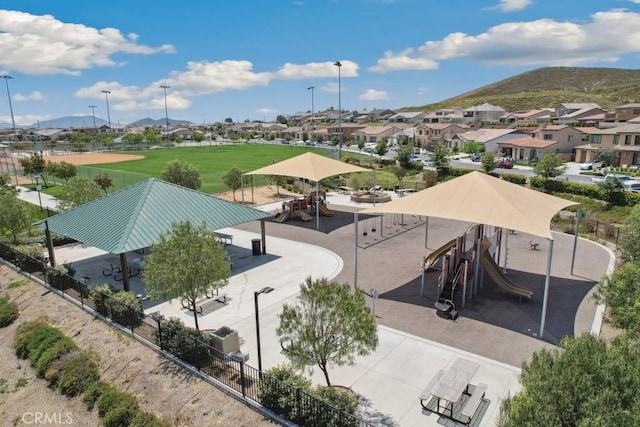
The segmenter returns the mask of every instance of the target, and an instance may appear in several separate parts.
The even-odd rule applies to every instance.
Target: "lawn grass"
[[[168,162],[176,159],[191,164],[197,168],[201,176],[202,186],[200,190],[206,193],[213,194],[229,190],[222,181],[222,176],[228,172],[231,168],[236,167],[242,171],[247,172],[311,151],[321,155],[329,155],[331,150],[310,147],[264,144],[237,144],[206,147],[190,147],[152,150],[141,152],[145,159],[115,163],[90,165],[94,167],[116,171],[123,171],[148,175],[159,179]],[[268,182],[268,177],[260,176],[254,176],[254,185],[260,185]]]
[[[55,197],[59,197],[65,189],[65,185],[49,183],[49,186],[42,185],[41,189],[41,193],[47,194]],[[23,184],[22,186],[36,192],[36,184]]]

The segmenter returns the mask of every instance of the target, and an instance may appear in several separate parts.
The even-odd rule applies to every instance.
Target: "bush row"
[[[14,302],[10,302],[8,295],[4,295],[6,296],[0,297],[0,328],[6,327],[13,323],[17,318],[19,314],[18,306]]]
[[[139,325],[141,321],[142,301],[129,291],[119,291],[109,284],[105,284],[94,288],[90,292],[90,296],[93,300],[95,309],[101,314],[126,327],[134,327]]]
[[[136,397],[129,393],[123,392],[99,379],[97,356],[92,352],[80,350],[72,339],[63,334],[60,330],[42,321],[33,321],[20,325],[12,343],[17,357],[29,360],[38,377],[47,380],[52,388],[57,388],[65,395],[71,397],[82,395],[84,403],[90,411],[96,405],[105,427],[133,426],[137,427],[166,426],[170,425],[159,420],[153,415],[140,410]]]
[[[314,388],[309,379],[295,372],[291,366],[279,366],[266,371],[259,383],[259,396],[262,404],[287,419],[295,422],[300,425],[321,427],[334,425],[349,426],[358,426],[356,414],[358,402],[354,397],[340,392],[333,388],[320,386]],[[305,399],[301,394],[323,401],[333,407],[337,411],[311,411],[309,405],[300,405],[300,401]],[[344,413],[352,416],[345,419]]]
[[[607,201],[609,196],[605,190],[596,185],[554,180],[546,180],[540,177],[533,177],[529,179],[531,187],[538,190],[554,193],[567,193],[590,198],[598,200]],[[633,206],[640,202],[640,193],[625,191],[620,198],[620,200],[616,200],[616,204],[627,206]]]

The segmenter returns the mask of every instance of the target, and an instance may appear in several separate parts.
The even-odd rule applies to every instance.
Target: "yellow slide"
[[[450,249],[454,247],[456,243],[456,238],[444,244],[444,245],[430,253],[425,259],[425,263],[424,265],[425,271],[433,267],[433,266],[438,259],[439,258],[450,250]]]
[[[482,241],[480,255],[480,261],[483,268],[491,279],[500,289],[509,294],[517,296],[517,297],[530,299],[534,293],[529,289],[516,284],[506,277],[500,268],[489,253],[488,249],[492,245],[489,240],[486,239]]]

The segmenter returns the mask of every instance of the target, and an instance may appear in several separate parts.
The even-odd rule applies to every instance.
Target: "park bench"
[[[216,301],[223,303],[226,303],[228,298],[226,293],[219,293],[219,289],[215,289],[215,295],[213,289],[206,291],[206,297],[208,298],[212,298]]]
[[[215,232],[215,236],[217,241],[225,246],[228,246],[232,244],[233,240],[233,235],[223,233]]]
[[[536,242],[531,241],[529,242],[530,246],[530,250],[538,250],[538,248],[540,244]]]
[[[483,383],[479,383],[476,387],[471,396],[464,406],[461,412],[462,416],[470,418],[466,424],[470,423],[472,418],[480,404],[481,400],[484,396],[487,388],[487,385]]]
[[[192,308],[187,300],[183,298],[181,298],[181,303],[182,307],[190,311],[193,311]],[[203,313],[203,309],[201,305],[197,305],[196,303],[196,311],[198,314],[202,314]]]

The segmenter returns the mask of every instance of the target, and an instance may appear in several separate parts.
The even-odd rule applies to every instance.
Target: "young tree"
[[[113,181],[111,177],[108,173],[104,172],[94,177],[93,181],[101,188],[106,196],[108,188],[112,187],[113,185]]]
[[[75,177],[69,180],[68,184],[58,198],[58,208],[62,211],[66,211],[102,197],[102,192],[100,187],[94,182],[86,178]]]
[[[559,154],[547,153],[542,157],[534,167],[533,170],[535,174],[547,180],[554,178],[563,174],[567,167]]]
[[[632,262],[628,262],[623,264],[612,276],[605,276],[597,285],[596,299],[601,303],[605,303],[609,309],[609,313],[608,320],[616,327],[623,329],[636,337],[640,337],[640,285],[640,265]]]
[[[432,148],[432,158],[433,164],[436,169],[438,175],[438,179],[442,180],[448,173],[449,162],[447,149],[442,146],[436,143]]]
[[[29,205],[18,199],[16,191],[0,191],[0,229],[3,233],[8,232],[12,235],[13,241],[17,242],[19,233],[28,228],[30,224],[34,221],[34,214],[33,210],[29,209]]]
[[[401,166],[394,166],[393,170],[393,174],[395,175],[399,182],[399,186],[403,188],[403,180],[406,175],[406,169]]]
[[[48,161],[45,169],[47,173],[65,181],[68,186],[68,180],[76,176],[78,171],[78,169],[76,165],[63,161],[57,163]]]
[[[328,365],[344,366],[354,364],[355,355],[364,356],[375,350],[378,344],[377,326],[376,321],[361,292],[352,292],[348,283],[329,282],[326,278],[314,280],[309,276],[302,285],[299,299],[296,305],[284,304],[283,309],[279,316],[280,324],[276,331],[278,336],[291,342],[287,355],[293,366],[299,368],[308,368],[317,365],[323,373],[328,386],[331,385],[328,373]]]
[[[385,140],[381,140],[376,144],[375,151],[376,154],[381,157],[385,155],[388,151],[389,149],[386,141]]]
[[[357,146],[360,152],[364,149],[366,142],[367,141],[359,136],[358,135],[357,142]]]
[[[160,242],[151,246],[150,254],[146,256],[143,277],[151,298],[155,300],[180,297],[185,299],[193,311],[195,327],[199,333],[196,300],[211,290],[220,288],[226,285],[230,274],[230,264],[228,255],[224,248],[216,239],[215,234],[207,229],[206,224],[195,225],[187,220],[172,225],[172,229],[160,237]]]
[[[201,182],[200,175],[196,167],[188,163],[176,159],[167,163],[166,169],[162,172],[161,179],[171,183],[195,190],[199,189],[201,186]]]
[[[231,168],[226,174],[221,177],[224,184],[231,189],[232,189],[234,202],[236,201],[236,190],[240,188],[242,183],[242,174],[241,170],[236,167]]]
[[[489,151],[484,153],[481,157],[481,162],[483,170],[488,174],[494,171],[497,167],[499,163],[496,153],[492,151]]]
[[[598,186],[604,193],[607,204],[606,207],[609,209],[616,205],[623,205],[625,202],[625,190],[623,182],[619,179],[614,177],[608,177],[602,181],[597,183]]]
[[[24,175],[32,175],[41,174],[45,171],[46,163],[42,155],[38,153],[33,153],[30,157],[26,158],[20,158],[19,161],[23,169]],[[46,186],[46,180],[45,183]]]
[[[401,167],[407,169],[411,169],[412,165],[412,160],[413,148],[409,145],[400,145],[397,151],[397,160]]]
[[[640,204],[636,204],[632,209],[626,219],[625,223],[620,232],[619,242],[617,247],[619,256],[621,261],[624,262],[640,263]]]

